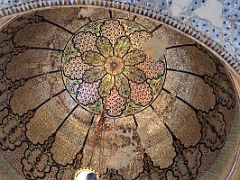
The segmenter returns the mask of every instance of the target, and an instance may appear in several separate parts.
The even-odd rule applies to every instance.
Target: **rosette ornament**
[[[137,24],[123,20],[121,21],[112,19],[110,20],[104,20],[89,24],[82,28],[70,41],[66,47],[63,56],[63,64],[64,68],[63,75],[64,82],[67,88],[74,99],[76,101],[86,109],[95,113],[101,112],[104,107],[107,116],[112,117],[126,116],[138,112],[148,106],[154,100],[161,90],[165,76],[165,63],[163,59],[154,59],[145,54],[143,50],[143,45],[151,38],[151,34],[143,27]]]

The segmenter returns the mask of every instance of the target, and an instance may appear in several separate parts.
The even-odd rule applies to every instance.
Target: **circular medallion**
[[[120,117],[134,114],[149,106],[161,91],[165,77],[165,62],[163,58],[153,58],[148,56],[143,50],[143,45],[153,36],[143,26],[131,21],[119,19],[109,19],[107,20],[101,20],[89,23],[80,29],[76,34],[72,36],[65,48],[62,56],[63,70],[62,74],[64,83],[68,91],[74,100],[87,110],[97,114],[101,113],[104,109],[107,117]]]
[[[123,72],[125,66],[124,64],[124,60],[123,62],[122,58],[116,57],[112,56],[114,57],[110,57],[106,60],[105,65],[105,71],[109,74],[113,76],[117,75]]]

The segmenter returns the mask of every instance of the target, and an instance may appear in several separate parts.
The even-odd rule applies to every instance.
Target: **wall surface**
[[[206,35],[214,40],[224,47],[230,53],[240,60],[240,0],[116,0],[122,2],[129,2],[133,4],[144,6],[152,9],[159,10],[163,13],[173,17],[189,25],[202,32]],[[20,4],[30,0],[1,0],[0,3],[2,8],[13,4]],[[51,0],[48,1],[51,2]]]
[[[230,53],[236,57],[240,61],[240,0],[147,0],[131,0],[127,1],[127,0],[125,2],[131,1],[131,3],[136,4],[140,4],[154,9],[159,10],[193,27],[214,40],[216,42],[223,46]],[[0,157],[0,176],[6,179],[19,179],[16,174],[7,166],[5,160]],[[16,3],[18,4],[23,2],[24,0],[7,1],[1,0],[2,7],[8,6],[10,4]],[[235,82],[240,84],[238,75],[234,75]],[[2,168],[1,164],[4,164],[4,168]],[[240,88],[238,84],[238,91]],[[0,20],[0,25],[2,22]]]

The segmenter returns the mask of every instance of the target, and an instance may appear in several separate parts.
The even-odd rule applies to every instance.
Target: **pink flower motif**
[[[160,61],[152,61],[148,59],[142,63],[138,64],[137,67],[145,73],[145,74],[148,79],[154,79],[158,78],[164,74],[164,63]]]
[[[94,104],[100,97],[98,93],[98,89],[100,82],[101,81],[97,81],[97,82],[90,84],[92,83],[88,83],[84,82],[79,86],[77,95],[76,99],[84,105],[90,104]]]
[[[165,60],[157,59],[150,59],[143,50],[143,46],[152,36],[148,30],[138,25],[132,27],[132,21],[130,24],[124,20],[108,19],[95,22],[98,24],[94,31],[89,27],[94,24],[91,23],[75,34],[65,50],[63,59],[64,67],[63,79],[65,84],[74,100],[91,112],[106,110],[107,117],[127,116],[141,111],[155,99],[160,91],[163,84],[162,80],[165,76]],[[130,33],[128,28],[133,28]]]
[[[28,177],[28,179],[37,179],[42,178],[44,177],[46,173],[50,172],[52,164],[51,154],[48,152],[43,149],[45,149],[44,146],[38,145],[30,145],[28,149],[26,150],[24,154],[24,158],[22,160],[23,168],[23,172],[26,177]]]
[[[130,86],[132,91],[131,90],[131,95],[130,97],[132,101],[136,104],[141,104],[139,105],[144,106],[148,105],[148,103],[150,103],[153,97],[152,96],[152,90],[149,85],[149,84],[145,82],[141,84],[133,83],[135,82],[130,82]]]
[[[121,97],[118,92],[116,88],[117,87],[114,87],[110,94],[110,95],[107,96],[105,100],[105,106],[107,107],[104,107],[108,110],[107,112],[109,116],[111,116],[115,117],[121,115],[121,114],[125,108],[126,104],[126,102],[125,98]]]
[[[147,42],[151,37],[151,35],[146,31],[138,31],[134,32],[134,33],[130,35],[130,40],[133,47],[134,48],[142,50],[143,48],[143,44]]]
[[[112,44],[115,44],[117,39],[125,34],[124,27],[125,26],[121,25],[119,21],[115,20],[107,20],[109,21],[105,21],[104,23],[101,27],[101,35],[109,39]]]
[[[83,52],[91,50],[96,50],[96,45],[95,47],[97,37],[96,36],[96,35],[89,32],[82,32],[78,33],[74,38],[73,41],[75,44],[75,48],[81,52]]]
[[[64,65],[64,72],[65,76],[69,77],[71,79],[81,79],[86,70],[87,70],[91,67],[90,66],[84,63],[81,57],[77,57],[73,58],[69,58],[71,59],[65,64]]]

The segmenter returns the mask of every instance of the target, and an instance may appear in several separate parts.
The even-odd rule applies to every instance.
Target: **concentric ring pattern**
[[[101,175],[102,179],[187,179],[196,179],[208,170],[218,156],[226,140],[234,119],[238,114],[235,92],[230,78],[220,60],[197,43],[159,23],[145,18],[122,12],[103,9],[81,8],[63,8],[40,11],[18,17],[5,26],[0,33],[0,148],[3,155],[23,179],[72,179],[76,170],[82,168],[92,168]]]
[[[63,77],[66,87],[76,102],[91,112],[95,113],[99,113],[105,110],[108,117],[117,117],[130,115],[140,111],[149,105],[157,96],[161,90],[164,81],[165,73],[165,64],[163,58],[151,58],[144,53],[142,45],[151,38],[151,33],[144,27],[134,22],[121,19],[109,19],[105,20],[99,20],[88,24],[82,27],[78,33],[71,38],[64,51],[63,56],[63,62],[64,66]]]

